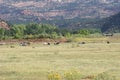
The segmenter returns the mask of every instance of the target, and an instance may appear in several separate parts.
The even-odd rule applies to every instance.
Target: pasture
[[[0,46],[0,80],[48,80],[47,77],[47,73],[51,71],[60,72],[58,73],[63,73],[66,71],[68,71],[74,69],[80,71],[80,72],[82,79],[80,80],[93,80],[86,77],[91,76],[95,76],[99,74],[104,72],[108,72],[116,77],[116,80],[120,80],[120,43],[109,43],[111,44],[103,43],[88,43],[84,44],[70,43],[62,43],[58,45],[44,45],[41,43],[35,43],[29,46],[20,46],[17,44],[13,44],[14,47],[11,47],[11,45],[4,45]]]

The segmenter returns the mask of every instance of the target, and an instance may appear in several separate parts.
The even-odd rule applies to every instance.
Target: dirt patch
[[[5,40],[1,40],[0,43],[9,43],[10,44],[22,42],[30,42],[34,43],[45,42],[67,42],[67,39],[65,38],[61,38],[63,39],[17,39]]]

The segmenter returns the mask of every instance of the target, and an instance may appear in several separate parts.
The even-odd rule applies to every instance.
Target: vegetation
[[[51,75],[51,73],[55,74],[56,73],[61,77],[56,79],[63,80],[67,80],[71,76],[71,72],[75,75],[77,79],[75,80],[79,79],[77,77],[78,75],[80,79],[78,80],[106,80],[102,77],[112,80],[120,80],[120,44],[118,43],[109,43],[111,44],[103,43],[92,43],[80,44],[77,46],[78,44],[76,43],[62,43],[57,46],[52,44],[51,42],[51,45],[44,45],[41,43],[31,43],[31,45],[30,46],[22,47],[24,46],[19,46],[18,43],[13,43],[15,44],[11,44],[0,46],[0,80],[51,80],[49,79],[48,78],[48,71]],[[74,70],[77,70],[75,71],[80,72],[80,76],[75,72],[74,74]],[[65,77],[65,73],[67,74],[66,79]],[[75,45],[73,48],[72,46],[73,44]]]
[[[71,71],[67,71],[63,74],[61,74],[57,72],[53,72],[53,70],[51,73],[50,71],[47,77],[48,77],[48,80],[80,80],[80,74],[78,70],[69,70]]]
[[[56,38],[67,37],[71,37],[73,35],[81,35],[86,36],[90,34],[91,33],[98,33],[100,32],[93,29],[93,30],[84,29],[76,30],[71,30],[73,31],[65,29],[61,29],[55,26],[47,24],[40,24],[34,23],[30,23],[28,24],[17,24],[11,25],[13,26],[9,29],[11,30],[5,30],[7,29],[0,28],[0,37],[1,41],[3,39],[13,38],[14,39],[28,39],[43,38],[51,38],[55,39]]]
[[[5,33],[5,29],[1,28],[0,29],[0,39],[2,40],[4,37]]]
[[[116,80],[115,76],[108,74],[110,73],[104,72],[99,74],[95,77],[95,79],[93,80]]]
[[[64,76],[65,80],[80,80],[80,74],[78,70],[73,70],[65,72]]]
[[[61,79],[61,75],[59,73],[55,72],[50,72],[47,77],[48,77],[48,80],[60,80]]]

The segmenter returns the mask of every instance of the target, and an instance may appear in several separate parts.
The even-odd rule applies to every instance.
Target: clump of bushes
[[[47,75],[48,79],[49,80],[80,80],[80,75],[79,71],[75,70],[69,70],[71,71],[67,71],[62,74],[61,74],[57,72],[52,72],[48,73],[48,77]]]
[[[61,75],[59,73],[55,72],[50,72],[47,77],[48,77],[48,80],[60,80],[61,79]]]
[[[116,77],[109,74],[110,73],[104,72],[99,74],[93,79],[96,80],[116,80]]]
[[[65,72],[64,76],[65,80],[80,80],[80,75],[79,71],[73,70],[71,71],[69,71]]]
[[[47,77],[48,79],[49,80],[80,80],[84,79],[97,80],[117,80],[116,77],[111,75],[110,73],[106,72],[101,73],[96,76],[92,75],[90,75],[86,77],[82,77],[79,71],[77,70],[69,70],[71,71],[67,71],[62,74],[63,73],[53,72],[49,72]]]

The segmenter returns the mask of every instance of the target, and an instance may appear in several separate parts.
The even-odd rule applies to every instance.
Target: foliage
[[[80,75],[79,71],[75,70],[69,70],[71,71],[66,71],[63,76],[59,73],[57,72],[49,72],[47,76],[48,80],[62,80],[60,79],[67,80],[80,80]]]
[[[0,39],[3,39],[5,34],[5,29],[1,28],[0,29]]]
[[[90,34],[89,30],[85,29],[80,29],[79,33],[83,35],[89,35]]]
[[[11,31],[11,35],[15,38],[17,39],[22,38],[24,38],[24,33],[26,28],[25,25],[21,24],[22,25],[15,25],[17,24],[13,25],[13,26],[10,31]]]
[[[41,31],[41,26],[39,24],[33,23],[29,23],[31,24],[27,24],[26,27],[25,34],[31,35],[32,33],[32,35],[39,34]]]
[[[62,29],[57,27],[53,25],[46,24],[30,23],[28,24],[17,24],[11,25],[13,26],[9,29],[11,30],[6,30],[2,28],[0,28],[0,39],[7,39],[11,38],[18,39],[28,39],[43,38],[52,38],[52,39],[64,37],[68,38],[72,38],[70,37],[76,35],[81,36],[86,36],[93,33],[97,33],[100,32],[96,30],[95,32],[95,30],[83,29],[79,29],[75,31],[73,30]]]
[[[80,73],[79,72],[75,70],[70,70],[72,71],[65,72],[64,76],[65,80],[80,80]]]
[[[61,79],[61,75],[59,73],[55,72],[50,72],[48,75],[48,80],[60,80]]]
[[[95,79],[93,80],[116,80],[114,76],[112,76],[108,73],[107,72],[103,72],[103,73],[97,75]]]

